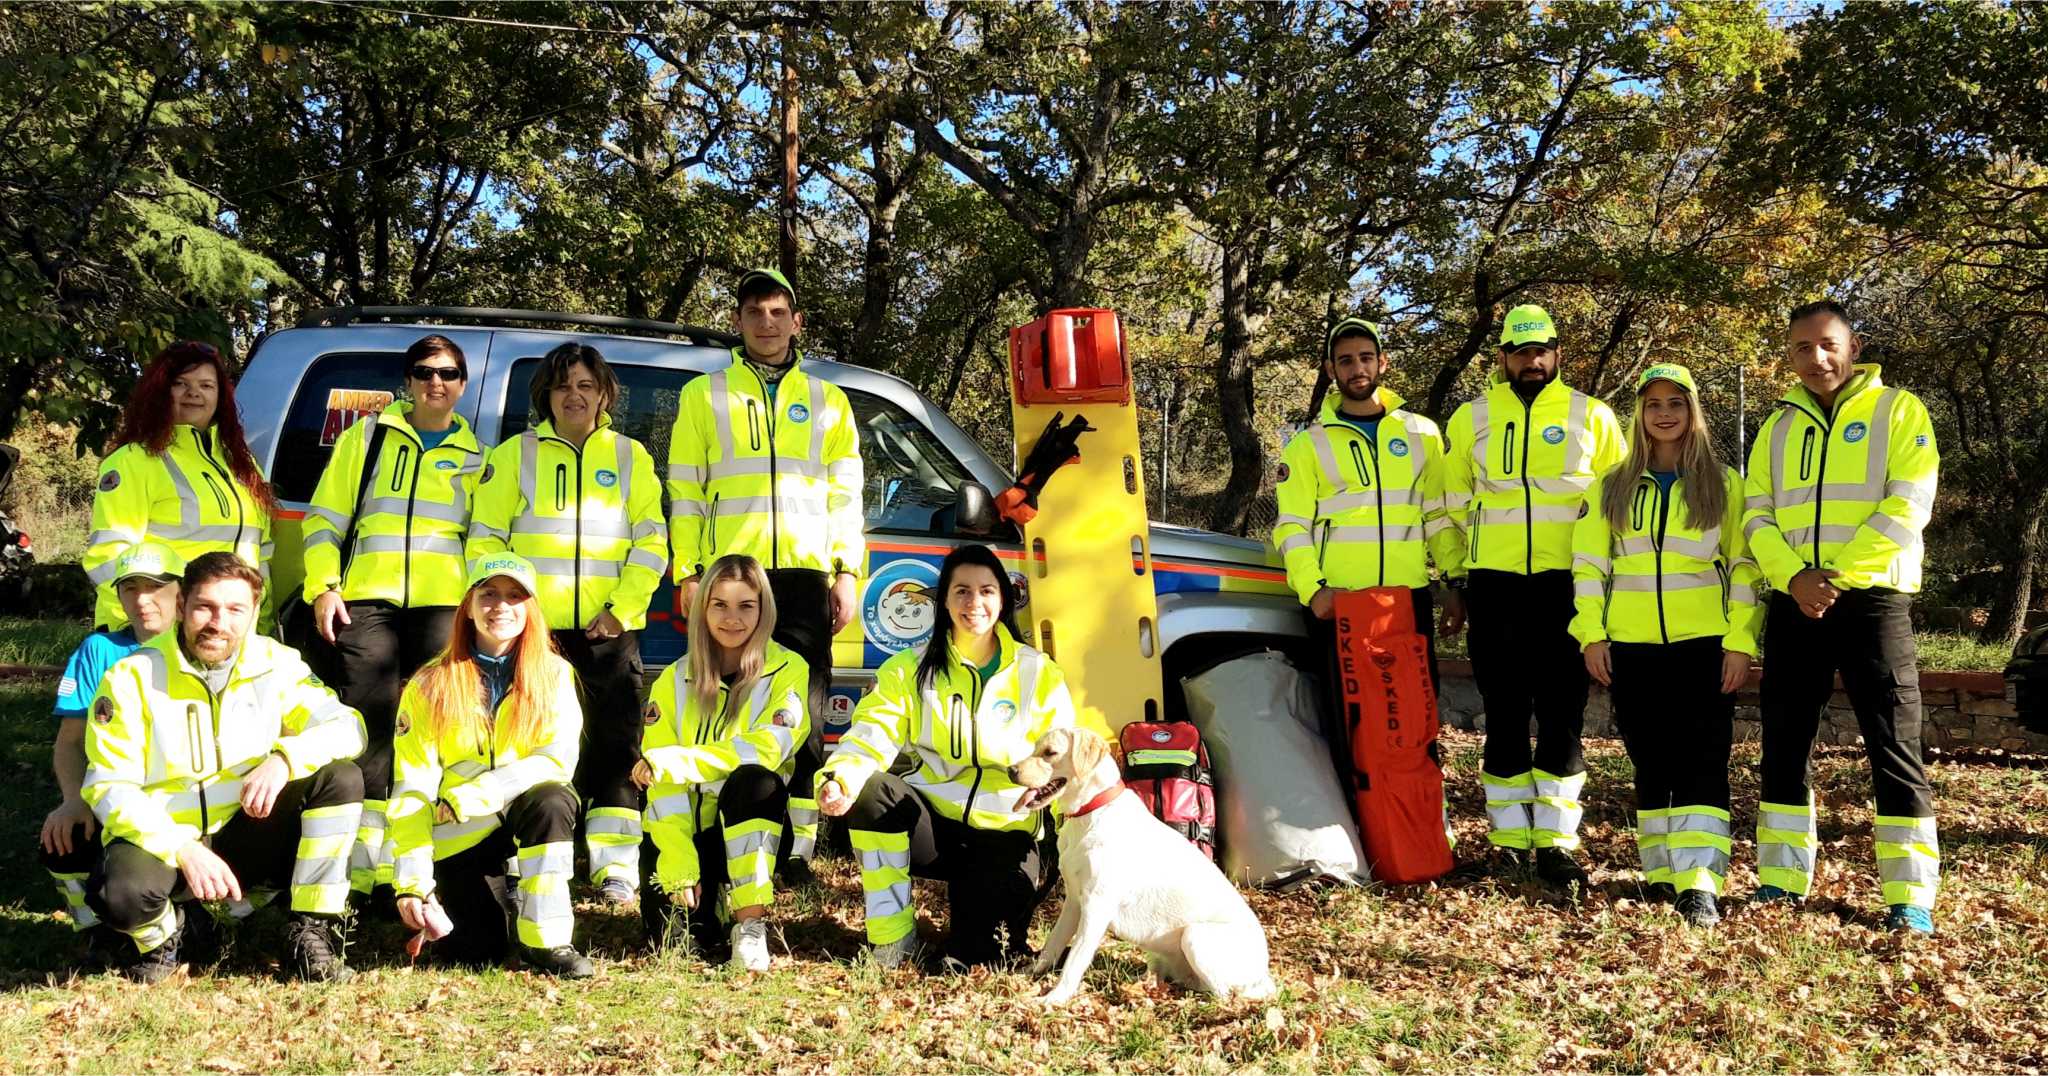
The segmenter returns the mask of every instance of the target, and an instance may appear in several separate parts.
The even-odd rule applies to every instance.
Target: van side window
[[[614,429],[640,442],[653,457],[657,476],[665,474],[670,436],[681,386],[698,375],[695,371],[613,362],[611,366],[620,384],[620,399],[610,409]],[[539,416],[530,411],[530,383],[542,360],[540,356],[517,359],[507,377],[506,413],[502,417],[498,442],[508,442],[539,422]]]
[[[374,416],[403,386],[404,352],[331,352],[317,357],[301,380],[281,427],[269,477],[280,501],[308,502],[342,432],[365,415]]]
[[[857,419],[865,483],[863,502],[869,531],[952,537],[950,522],[959,486],[970,477],[934,434],[893,402],[865,391],[846,389]]]

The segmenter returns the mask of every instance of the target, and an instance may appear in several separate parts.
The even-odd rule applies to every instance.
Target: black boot
[[[330,982],[345,981],[353,976],[353,970],[347,966],[341,952],[342,942],[339,918],[295,912],[290,915],[286,931],[288,966],[295,977],[303,980]]]
[[[121,967],[122,974],[131,981],[146,985],[154,985],[172,976],[180,966],[179,952],[182,930],[176,930],[164,943],[146,953],[135,953],[132,941],[124,935],[122,940],[128,945],[128,957]]]
[[[1718,924],[1721,919],[1715,895],[1703,890],[1687,890],[1677,897],[1676,910],[1688,925],[1699,928],[1710,928]]]
[[[522,962],[531,970],[571,979],[589,978],[594,974],[594,964],[571,946],[564,945],[550,948],[521,947]]]
[[[1544,847],[1536,850],[1535,859],[1537,876],[1546,883],[1562,888],[1576,885],[1583,889],[1588,881],[1588,874],[1568,850],[1555,847]]]

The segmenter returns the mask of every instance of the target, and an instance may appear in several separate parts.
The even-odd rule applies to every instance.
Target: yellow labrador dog
[[[1174,982],[1218,996],[1269,997],[1274,991],[1263,928],[1233,885],[1196,848],[1152,815],[1134,793],[1123,787],[1117,764],[1100,736],[1088,730],[1054,729],[1039,738],[1031,755],[1008,769],[1011,779],[1026,788],[1015,809],[1031,811],[1057,800],[1066,817],[1057,841],[1066,897],[1061,915],[1032,972],[1040,976],[1052,969],[1062,951],[1072,947],[1057,984],[1038,1000],[1058,1006],[1073,998],[1108,931],[1144,949],[1151,970]]]

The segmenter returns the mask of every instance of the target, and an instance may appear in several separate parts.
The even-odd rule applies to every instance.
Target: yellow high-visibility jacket
[[[821,769],[819,780],[837,778],[850,796],[857,798],[872,774],[890,768],[902,747],[910,748],[918,763],[906,780],[942,815],[980,829],[1035,830],[1036,812],[1020,814],[1013,809],[1024,790],[1008,778],[1007,767],[1029,756],[1040,735],[1054,727],[1075,727],[1075,712],[1061,670],[1038,650],[1019,642],[998,626],[1000,657],[997,671],[988,683],[949,645],[949,662],[929,692],[919,689],[916,673],[922,649],[899,651],[878,669],[876,687],[858,703],[851,725]]]
[[[580,451],[545,422],[494,448],[474,499],[466,556],[471,561],[508,549],[532,561],[538,576],[541,607],[551,630],[585,628],[607,607],[629,631],[645,627],[647,608],[666,565],[666,534],[661,512],[661,494],[650,455],[638,441],[612,430],[610,416],[604,414]]]
[[[727,777],[743,765],[757,765],[776,772],[788,783],[794,772],[796,748],[808,738],[810,721],[805,702],[809,681],[809,666],[799,655],[771,641],[766,650],[762,674],[746,697],[731,703],[726,685],[720,685],[715,712],[703,713],[686,675],[687,658],[671,663],[654,683],[645,708],[642,753],[655,778],[648,788],[643,827],[660,852],[654,875],[669,892],[698,881],[693,840],[698,832],[715,823],[717,797]]]
[[[802,568],[860,576],[865,570],[862,464],[854,412],[843,390],[806,370],[795,355],[772,400],[738,348],[729,367],[686,383],[680,394],[670,444],[667,476],[674,575],[678,582],[698,574],[720,556],[735,553],[751,555],[766,568]]]
[[[1574,527],[1575,614],[1569,629],[1582,648],[1596,642],[1665,643],[1720,636],[1723,649],[1756,656],[1763,610],[1757,593],[1761,575],[1741,534],[1743,478],[1731,468],[1723,468],[1728,501],[1722,520],[1702,531],[1691,526],[1684,496],[1686,478],[1680,476],[1667,495],[1649,474],[1635,474],[1629,526],[1617,532],[1599,509],[1606,483],[1630,481],[1619,469],[1607,472],[1588,492],[1585,514]]]
[[[1438,427],[1429,418],[1401,409],[1402,398],[1382,387],[1375,394],[1385,410],[1373,440],[1340,417],[1336,394],[1326,398],[1319,421],[1294,437],[1285,449],[1276,493],[1278,516],[1271,539],[1282,554],[1290,586],[1306,605],[1320,588],[1357,589],[1379,586],[1426,587],[1430,557],[1443,569],[1462,563],[1459,534],[1449,521],[1443,493],[1444,449]]]
[[[1749,461],[1744,529],[1754,556],[1774,589],[1785,590],[1798,572],[1808,567],[1838,570],[1834,585],[1847,589],[1883,588],[1914,593],[1922,586],[1922,531],[1930,519],[1937,489],[1939,458],[1931,417],[1914,394],[1882,383],[1879,364],[1858,364],[1849,382],[1841,389],[1831,415],[1803,386],[1792,389],[1758,431]]]
[[[388,406],[372,421],[355,423],[341,436],[313,494],[304,522],[305,599],[309,604],[327,590],[339,588],[346,601],[386,601],[402,608],[459,605],[465,590],[464,546],[471,502],[485,459],[473,431],[460,415],[455,415],[445,441],[428,451],[408,421],[413,404],[401,401]],[[372,433],[378,424],[388,428],[360,507],[356,503]],[[340,579],[340,545],[359,511],[347,581]]]
[[[551,736],[524,751],[507,741],[494,719],[492,734],[479,742],[451,728],[438,737],[429,737],[426,706],[415,679],[406,686],[397,711],[392,790],[386,810],[389,839],[393,842],[394,893],[424,898],[434,890],[433,863],[477,846],[501,824],[500,814],[511,801],[541,783],[570,784],[578,760],[583,719],[573,670],[566,660],[550,652],[547,656],[553,682]],[[435,824],[436,805],[444,803],[454,810],[454,822]],[[497,707],[500,718],[511,704],[509,696]]]
[[[116,450],[102,462],[91,512],[91,531],[81,565],[97,589],[94,622],[114,630],[128,624],[113,583],[114,562],[132,546],[148,538],[168,543],[186,562],[210,551],[231,551],[261,571],[266,579],[273,548],[270,516],[235,477],[213,431],[178,424],[163,454],[151,455],[143,445],[131,443]]]
[[[1448,423],[1445,492],[1450,520],[1463,536],[1464,564],[1449,574],[1481,569],[1527,574],[1550,570],[1569,570],[1572,563],[1572,532],[1582,501],[1595,476],[1620,463],[1627,453],[1620,423],[1608,405],[1554,380],[1526,405],[1500,370],[1495,370],[1485,394],[1459,407]]]
[[[167,630],[110,668],[90,709],[84,742],[88,764],[81,795],[104,825],[104,841],[127,840],[171,865],[184,845],[220,830],[239,810],[243,779],[271,754],[282,756],[293,780],[307,777],[330,762],[359,755],[367,741],[363,719],[313,675],[296,650],[264,636],[248,635],[221,695],[214,696],[178,643],[179,632]]]

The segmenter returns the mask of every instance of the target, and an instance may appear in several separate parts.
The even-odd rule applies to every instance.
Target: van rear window
[[[331,352],[316,358],[301,381],[281,429],[270,478],[280,500],[300,502],[309,500],[331,455],[334,443],[346,428],[366,415],[373,416],[394,398],[392,393],[403,384],[404,352],[357,352]]]

